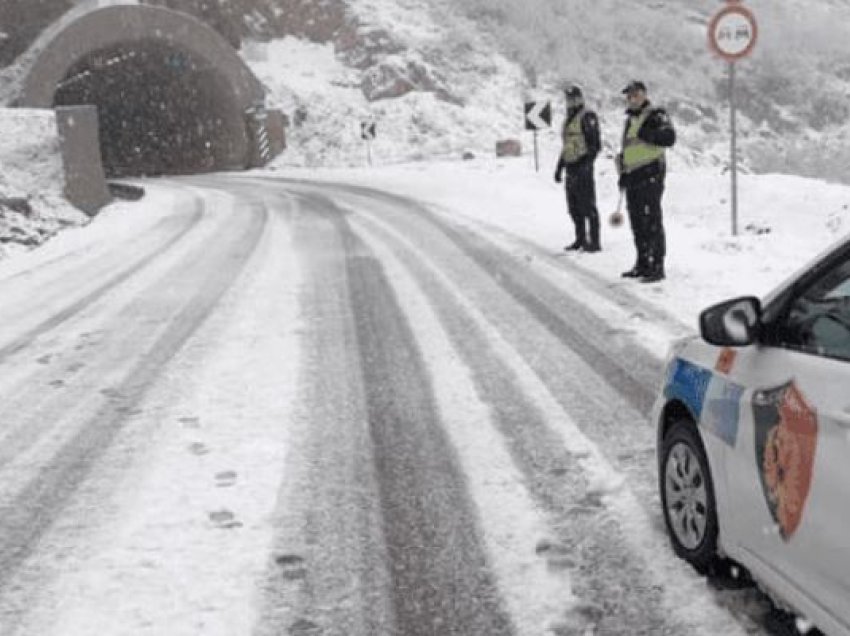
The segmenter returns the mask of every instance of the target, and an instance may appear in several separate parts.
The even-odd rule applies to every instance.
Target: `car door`
[[[760,568],[782,579],[845,625],[850,625],[846,599],[850,597],[850,415],[850,258],[842,258],[807,278],[778,300],[770,315],[759,344],[738,350],[729,371],[730,379],[744,386],[737,439],[727,456],[727,472],[735,538],[739,548],[759,564]]]

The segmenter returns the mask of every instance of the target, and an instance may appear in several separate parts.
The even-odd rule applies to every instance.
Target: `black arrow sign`
[[[551,103],[547,102],[529,102],[525,103],[525,128],[528,130],[537,130],[550,127],[552,119]]]
[[[376,124],[373,122],[361,122],[361,139],[369,141],[374,140],[376,136]]]

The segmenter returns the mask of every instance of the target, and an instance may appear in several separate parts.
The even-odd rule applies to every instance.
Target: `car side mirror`
[[[760,300],[755,297],[742,297],[720,303],[704,310],[700,315],[700,332],[703,339],[711,344],[719,346],[745,346],[753,344],[758,338],[761,325],[762,309]]]

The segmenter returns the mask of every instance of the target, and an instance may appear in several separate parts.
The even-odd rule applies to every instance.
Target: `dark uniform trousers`
[[[664,190],[664,182],[662,177],[654,177],[626,189],[626,198],[628,211],[638,257],[636,267],[644,273],[663,272],[666,252],[666,241],[663,223],[661,201]]]
[[[565,184],[568,210],[575,227],[576,242],[584,246],[600,247],[599,215],[596,204],[595,184],[593,170],[593,163],[571,170],[568,166]]]

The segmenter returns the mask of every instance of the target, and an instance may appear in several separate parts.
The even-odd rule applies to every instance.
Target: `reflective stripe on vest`
[[[588,152],[587,145],[582,128],[582,120],[586,111],[582,108],[572,119],[569,123],[565,123],[563,134],[563,148],[562,157],[566,163],[574,163]]]
[[[638,132],[649,116],[651,109],[647,108],[638,118],[632,118],[625,139],[623,155],[623,171],[627,173],[665,158],[665,149],[645,142],[638,137]]]

